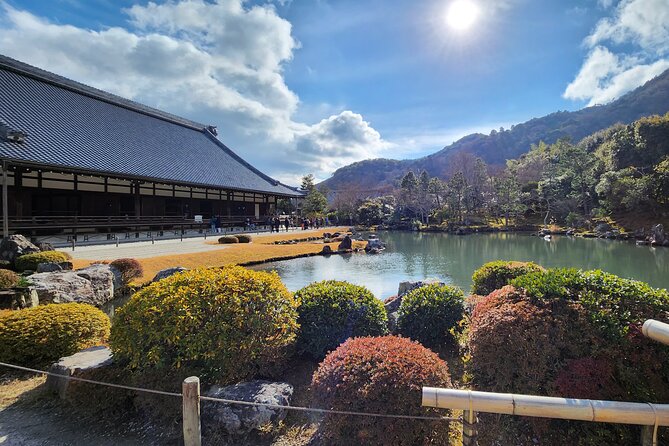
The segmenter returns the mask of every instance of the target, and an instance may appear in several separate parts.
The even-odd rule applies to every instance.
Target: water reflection
[[[260,265],[252,268],[259,270],[276,270],[288,288],[294,291],[311,282],[329,279],[344,280],[366,286],[378,297],[382,298],[395,294],[400,281],[421,279],[432,277],[468,290],[471,285],[471,276],[474,270],[486,262],[499,259],[525,261],[533,261],[547,267],[574,267],[586,269],[600,269],[625,277],[644,281],[656,287],[669,288],[669,248],[653,248],[646,246],[637,246],[628,242],[555,236],[551,241],[526,235],[503,233],[462,236],[437,233],[385,232],[378,235],[387,245],[386,251],[379,255],[358,254],[326,257],[316,256]]]

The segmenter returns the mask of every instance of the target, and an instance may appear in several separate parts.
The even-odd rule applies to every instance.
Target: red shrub
[[[556,390],[560,396],[571,398],[600,399],[604,398],[607,399],[615,395],[613,376],[614,367],[610,360],[598,359],[587,357],[569,360],[564,367],[559,373],[555,382]]]
[[[318,405],[329,409],[378,413],[392,413],[410,415],[444,415],[444,411],[421,408],[421,390],[422,386],[451,387],[447,364],[434,353],[417,343],[405,338],[390,336],[378,337],[365,337],[349,339],[326,357],[313,376],[312,385],[313,394]],[[423,420],[412,420],[328,415],[322,424],[323,433],[329,444],[402,445],[429,444],[436,439],[448,438],[448,422]]]
[[[475,300],[472,315],[472,319],[478,319],[483,314],[493,308],[495,308],[506,302],[516,302],[524,297],[521,292],[510,285],[507,285],[499,289],[495,290],[486,296],[481,296]]]
[[[123,283],[128,284],[134,279],[141,277],[143,274],[143,268],[141,264],[135,259],[129,258],[123,258],[121,259],[117,259],[111,262],[110,266],[114,267],[120,271]]]

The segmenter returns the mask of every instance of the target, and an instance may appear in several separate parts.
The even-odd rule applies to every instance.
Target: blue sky
[[[669,68],[669,3],[665,0],[385,0],[315,0],[271,1],[201,0],[158,2],[97,0],[0,0],[0,52],[68,77],[209,124],[218,125],[221,139],[253,164],[284,181],[295,182],[300,175],[311,172],[322,179],[344,164],[371,157],[414,158],[431,153],[469,133],[504,127],[559,110],[573,110],[611,100]],[[447,24],[446,15],[453,1],[469,1],[479,12],[469,29],[456,30]]]

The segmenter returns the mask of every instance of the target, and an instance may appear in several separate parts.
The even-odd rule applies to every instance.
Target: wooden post
[[[200,413],[200,383],[199,378],[193,376],[185,379],[182,386],[183,408],[183,424],[184,446],[201,446]]]
[[[477,446],[477,431],[476,426],[477,420],[477,416],[476,412],[468,410],[464,410],[463,413],[463,429],[462,434],[463,442],[463,446]]]
[[[2,166],[2,203],[3,225],[3,237],[9,237],[8,220],[8,184],[7,169],[8,169],[6,161],[3,161]]]

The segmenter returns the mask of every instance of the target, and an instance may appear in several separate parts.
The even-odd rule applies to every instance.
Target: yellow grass
[[[213,251],[161,256],[136,259],[143,265],[144,275],[136,281],[141,283],[152,279],[159,270],[172,267],[181,266],[190,269],[200,267],[218,267],[233,264],[243,264],[248,262],[263,261],[271,259],[279,260],[283,258],[287,258],[320,252],[326,244],[315,242],[305,242],[292,245],[275,245],[273,241],[297,239],[309,237],[321,236],[325,232],[342,232],[344,228],[331,228],[317,231],[299,231],[282,234],[253,236],[253,243],[245,244],[233,244],[221,245],[220,249]],[[96,259],[73,259],[74,268],[80,268],[90,265]],[[335,252],[339,242],[327,244]],[[354,248],[366,246],[364,242],[354,242]]]

